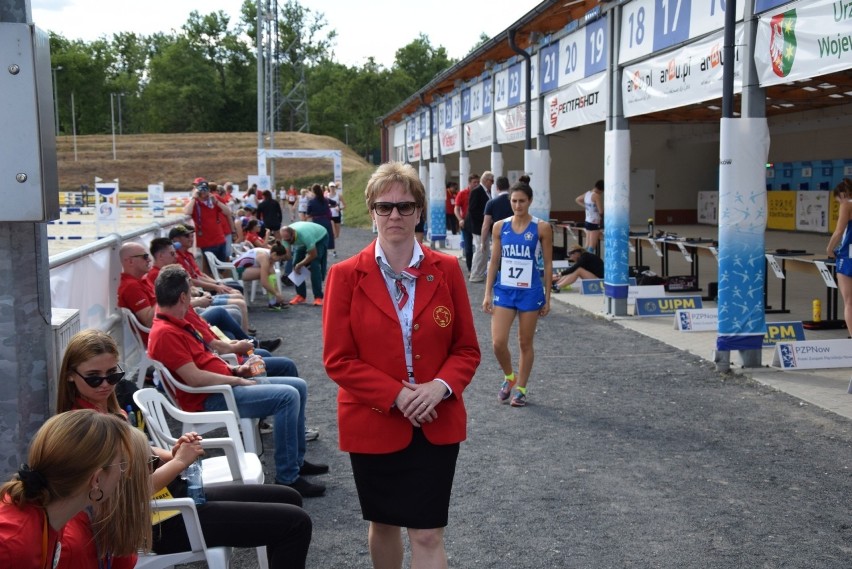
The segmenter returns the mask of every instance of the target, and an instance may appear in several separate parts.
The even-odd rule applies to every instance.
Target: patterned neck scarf
[[[413,267],[408,267],[404,269],[399,273],[394,272],[392,268],[380,257],[377,257],[378,264],[383,273],[394,280],[395,284],[395,298],[398,308],[402,309],[408,300],[409,295],[404,280],[409,280],[414,281],[422,274],[418,268],[419,262]]]

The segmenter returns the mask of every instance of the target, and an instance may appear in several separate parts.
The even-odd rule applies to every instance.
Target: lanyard
[[[42,541],[42,546],[41,565],[42,569],[53,569],[56,565],[58,560],[57,558],[57,554],[61,549],[61,545],[58,539],[55,547],[50,559],[50,565],[47,564],[48,560],[49,528],[48,530],[48,515],[46,510],[44,510]]]

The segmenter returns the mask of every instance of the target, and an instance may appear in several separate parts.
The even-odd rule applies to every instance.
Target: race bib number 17
[[[501,259],[500,284],[507,287],[527,289],[531,287],[532,274],[533,264],[531,260],[504,258]]]

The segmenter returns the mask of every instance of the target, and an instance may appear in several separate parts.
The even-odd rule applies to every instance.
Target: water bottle
[[[136,414],[133,410],[131,405],[126,405],[126,411],[128,419],[131,426],[135,428],[138,427],[138,423]]]
[[[654,234],[654,219],[649,217],[647,221],[648,225],[648,236],[653,238]]]
[[[189,465],[184,472],[188,490],[188,496],[193,499],[196,505],[202,505],[206,503],[206,497],[203,486],[202,471],[201,461],[197,460]]]
[[[254,354],[254,350],[249,350],[246,354],[250,356],[246,362],[249,366],[250,372],[252,377],[262,377],[266,376],[266,366],[261,356]]]

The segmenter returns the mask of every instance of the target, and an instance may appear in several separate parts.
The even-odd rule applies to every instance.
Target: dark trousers
[[[316,244],[317,255],[311,262],[309,266],[305,268],[310,270],[312,292],[315,299],[319,299],[323,298],[323,284],[327,271],[327,253],[329,238],[325,237]],[[304,247],[294,247],[294,263],[300,263],[306,256],[307,252]],[[295,287],[298,294],[306,298],[306,283],[303,283]]]
[[[472,265],[473,253],[474,253],[473,246],[473,237],[471,231],[466,227],[462,227],[462,234],[464,242],[464,251],[465,259],[468,271],[469,273]]]
[[[302,500],[298,493],[285,486],[232,484],[205,489],[208,502],[198,508],[198,514],[206,544],[210,547],[225,546],[252,548],[266,546],[270,569],[303,569],[312,535],[312,522],[309,515],[301,507]],[[154,551],[161,554],[184,551],[190,549],[181,515],[177,516],[153,527]]]

